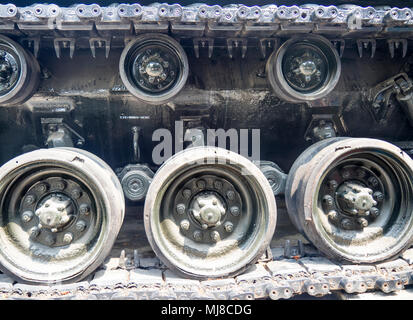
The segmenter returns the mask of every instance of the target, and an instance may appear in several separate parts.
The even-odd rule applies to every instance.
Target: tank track
[[[12,4],[0,5],[0,33],[22,37],[21,41],[32,47],[34,55],[37,57],[42,40],[52,38],[51,44],[60,58],[62,48],[69,48],[71,58],[77,47],[89,47],[94,57],[98,48],[103,48],[107,57],[112,45],[117,41],[129,42],[131,35],[150,32],[169,33],[174,36],[192,39],[194,50],[197,58],[201,47],[208,47],[210,57],[215,45],[227,46],[230,58],[236,49],[241,48],[243,58],[252,42],[259,47],[264,58],[268,50],[277,46],[277,36],[289,36],[299,33],[311,33],[327,35],[342,55],[347,43],[342,37],[355,39],[360,57],[368,47],[373,58],[376,47],[376,37],[386,41],[391,55],[397,50],[402,50],[404,56],[407,51],[407,39],[413,28],[413,11],[408,8],[364,7],[353,5],[332,6],[310,5],[278,6],[274,5],[258,6],[230,5],[226,6],[198,4],[188,6],[161,4],[142,6],[138,4],[122,4],[104,7],[95,4],[89,5],[81,4],[70,7],[60,7],[54,4],[40,4],[24,7],[17,7]],[[83,41],[80,37],[89,37],[89,41]]]
[[[199,281],[177,277],[170,271],[155,257],[140,257],[135,249],[133,255],[126,255],[124,249],[118,257],[112,256],[93,274],[84,281],[76,283],[63,285],[40,286],[15,283],[5,275],[0,275],[0,299],[35,299],[76,300],[81,299],[100,300],[221,300],[286,299],[305,293],[311,296],[320,297],[333,293],[344,292],[351,294],[363,293],[369,291],[380,291],[384,293],[390,293],[402,290],[413,282],[413,249],[407,250],[399,260],[373,265],[342,265],[322,257],[311,245],[300,245],[302,257],[300,257],[300,248],[292,246],[287,239],[285,247],[275,247],[268,250],[266,255],[245,273],[233,278]],[[287,253],[298,254],[293,257]]]

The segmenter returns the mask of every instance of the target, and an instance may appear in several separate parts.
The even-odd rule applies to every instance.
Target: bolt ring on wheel
[[[157,256],[171,269],[186,277],[203,278],[214,278],[238,274],[258,259],[267,248],[274,232],[276,221],[276,209],[275,200],[268,182],[257,166],[244,157],[224,149],[211,147],[198,147],[185,150],[170,158],[157,172],[147,194],[144,211],[145,230],[149,241]]]
[[[185,52],[181,45],[171,37],[161,34],[140,35],[128,44],[122,52],[119,64],[120,75],[123,82],[127,89],[135,96],[142,101],[151,104],[158,104],[165,103],[169,101],[178,94],[185,84],[188,76],[189,70],[188,60]]]
[[[0,232],[0,265],[2,270],[21,281],[31,283],[44,283],[77,281],[88,275],[101,264],[109,252],[119,231],[124,216],[124,199],[120,184],[112,170],[100,159],[85,151],[72,148],[54,148],[46,150],[38,150],[24,154],[11,160],[0,169],[0,195],[1,199]]]
[[[40,77],[40,68],[38,63],[34,56],[17,43],[7,37],[0,35],[0,105],[7,105],[20,103],[29,98],[39,85]]]
[[[295,162],[289,174],[286,190],[286,202],[289,215],[297,226],[317,248],[331,258],[356,263],[371,263],[387,260],[398,255],[413,242],[413,204],[411,200],[413,196],[413,162],[411,158],[394,145],[380,140],[355,138],[338,139],[333,138],[309,147]]]

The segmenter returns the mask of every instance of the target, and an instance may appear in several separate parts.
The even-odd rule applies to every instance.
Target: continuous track
[[[131,240],[129,236],[133,224],[129,222],[127,228],[123,229],[111,254],[104,264],[94,273],[81,282],[64,285],[37,286],[18,283],[4,275],[0,276],[0,299],[46,299],[69,300],[73,299],[110,300],[146,299],[179,300],[189,299],[226,300],[237,299],[241,300],[254,299],[288,299],[301,294],[307,294],[318,298],[333,293],[353,293],[376,292],[390,293],[402,290],[413,282],[413,248],[406,251],[401,258],[390,262],[374,265],[343,265],[322,257],[311,245],[303,244],[300,249],[296,244],[300,238],[290,226],[289,233],[281,238],[274,238],[270,252],[252,268],[243,274],[233,278],[201,281],[179,278],[160,263],[159,259],[154,256],[143,237],[143,230],[140,226],[135,229],[135,234]],[[130,249],[133,241],[138,245],[138,249]],[[134,225],[143,226],[136,219]],[[279,245],[285,241],[285,246]]]

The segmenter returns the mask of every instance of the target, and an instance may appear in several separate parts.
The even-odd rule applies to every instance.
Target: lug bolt
[[[334,203],[334,199],[329,195],[325,195],[323,198],[323,202],[328,206],[332,206]]]
[[[379,183],[377,179],[378,178],[372,177],[371,176],[368,180],[368,183],[374,187],[377,187]]]
[[[197,187],[201,189],[204,189],[206,185],[205,181],[204,180],[201,180],[197,181]]]
[[[350,176],[351,175],[349,170],[345,169],[341,172],[341,175],[344,179],[348,179]]]
[[[182,215],[183,213],[184,215],[185,211],[186,208],[184,204],[181,203],[177,205],[176,209],[177,213]]]
[[[384,200],[384,194],[378,191],[376,193],[375,191],[373,195],[374,199],[375,199],[380,202]]]
[[[371,215],[371,216],[376,217],[378,217],[380,214],[380,212],[378,208],[374,207],[372,207],[369,211]]]
[[[331,181],[328,181],[328,184],[329,188],[333,190],[337,188],[338,186],[338,185],[337,181],[333,180],[329,180]]]
[[[222,187],[222,182],[217,180],[217,181],[214,182],[214,187],[217,189],[221,189]]]
[[[38,190],[43,193],[47,191],[47,187],[46,184],[42,183],[43,184],[39,184],[37,187]]]
[[[31,220],[33,216],[33,212],[31,211],[25,211],[24,213],[23,211],[22,218],[23,222],[27,222],[26,223],[30,221],[31,221]]]
[[[188,220],[185,219],[181,221],[180,226],[182,229],[186,231],[189,230],[190,224]]]
[[[73,237],[72,233],[66,233],[63,238],[63,242],[66,244],[70,244],[72,242],[73,238]]]
[[[193,236],[194,240],[198,241],[198,242],[202,240],[203,236],[202,232],[198,230],[196,230],[193,234]]]
[[[327,215],[329,219],[334,220],[336,220],[338,216],[338,215],[337,211],[333,210],[329,211]]]
[[[30,237],[33,238],[37,237],[40,233],[40,231],[38,227],[34,227],[30,229]]]
[[[368,225],[368,221],[364,218],[358,218],[357,221],[362,227],[367,227]]]
[[[212,202],[213,205],[217,205],[218,203],[216,199],[213,199]]]
[[[71,194],[74,199],[79,199],[81,197],[82,193],[80,190],[76,189],[74,189]]]
[[[210,235],[212,240],[216,242],[218,242],[220,239],[220,234],[216,231],[212,231]]]
[[[226,194],[228,199],[230,200],[234,200],[235,196],[235,192],[231,190],[229,190]]]
[[[224,226],[226,232],[231,233],[233,230],[233,224],[230,222],[226,222]]]
[[[184,190],[183,191],[183,196],[187,199],[189,199],[192,193],[190,189],[186,189]]]
[[[65,189],[65,183],[63,181],[59,181],[55,183],[55,188],[59,190],[61,190]]]
[[[357,170],[356,172],[358,177],[360,178],[364,178],[366,174],[366,172],[362,169],[357,169]]]
[[[27,195],[25,199],[25,202],[30,205],[34,203],[36,199],[34,195]]]
[[[76,230],[80,232],[83,232],[81,231],[85,230],[86,226],[86,223],[82,220],[81,220],[77,222],[75,226]]]
[[[238,207],[236,206],[234,206],[230,208],[230,213],[234,216],[238,216],[240,213],[240,211]]]
[[[351,221],[349,219],[345,218],[341,221],[341,226],[345,229],[350,229],[352,225]]]
[[[86,204],[81,204],[79,207],[79,209],[80,213],[84,215],[88,215],[90,211],[90,207]]]

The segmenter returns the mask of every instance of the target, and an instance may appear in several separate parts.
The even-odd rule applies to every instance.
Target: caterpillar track
[[[54,4],[0,4],[0,266],[0,291],[4,299],[288,299],[304,293],[318,298],[332,293],[399,292],[413,282],[413,80],[413,4],[403,3],[399,7],[365,2],[361,5],[340,3],[304,4],[299,1],[295,5],[282,3],[261,5],[184,3],[77,4],[70,6]]]

